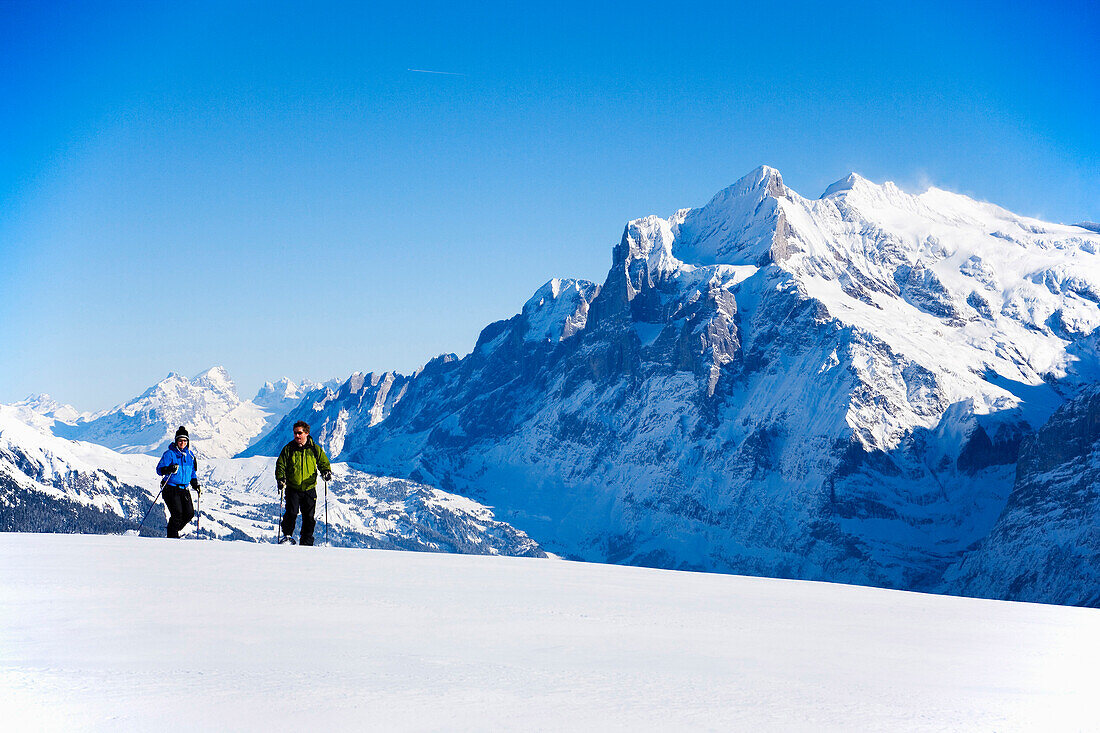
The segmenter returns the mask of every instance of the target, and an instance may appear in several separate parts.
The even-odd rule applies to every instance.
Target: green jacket
[[[282,449],[276,463],[275,474],[277,482],[284,481],[289,489],[304,492],[315,488],[318,469],[323,472],[331,471],[331,467],[329,459],[321,447],[314,443],[311,436],[305,445],[300,448],[293,439]]]

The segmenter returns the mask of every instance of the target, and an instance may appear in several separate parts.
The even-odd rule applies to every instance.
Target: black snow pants
[[[186,526],[194,516],[194,509],[190,492],[186,487],[166,486],[163,490],[164,501],[169,510],[170,516],[167,526],[167,538],[178,538],[180,530]]]
[[[286,504],[281,526],[284,535],[289,537],[293,535],[295,524],[300,509],[302,518],[301,530],[299,540],[300,545],[310,546],[314,545],[315,515],[317,496],[316,488],[303,492],[288,488],[285,493]]]

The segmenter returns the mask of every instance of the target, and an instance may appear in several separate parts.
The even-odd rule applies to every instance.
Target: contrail
[[[421,73],[443,75],[463,76],[467,76],[467,74],[454,72],[440,71],[417,69],[410,68],[406,70],[410,72]]]

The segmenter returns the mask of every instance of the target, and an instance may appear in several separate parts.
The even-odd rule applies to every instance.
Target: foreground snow
[[[542,560],[78,535],[0,534],[0,708],[10,729],[221,729],[234,730],[363,729],[472,730],[877,729],[1044,730],[1089,728],[1100,716],[1093,673],[1100,648],[1100,611],[944,597],[839,585],[676,572]]]

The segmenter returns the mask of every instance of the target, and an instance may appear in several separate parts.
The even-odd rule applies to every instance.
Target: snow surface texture
[[[224,368],[215,366],[190,380],[174,372],[131,402],[93,415],[76,415],[72,408],[58,405],[44,395],[19,403],[43,416],[54,418],[53,431],[59,436],[98,443],[124,453],[142,453],[159,456],[181,425],[188,428],[193,449],[203,457],[229,457],[242,451],[258,436],[266,433],[292,408],[297,405],[304,393],[321,385],[309,382],[298,385],[285,378],[274,383],[266,383],[252,401],[241,401],[235,385]]]
[[[310,552],[269,545],[96,536],[0,534],[5,571],[0,578],[0,709],[10,730],[758,730],[1091,730],[1100,716],[1093,669],[1100,649],[1100,614],[1093,610],[934,596],[848,586],[524,559],[313,548]]]
[[[0,405],[0,531],[119,533],[136,528],[159,492],[159,480],[155,473],[156,457],[122,454],[94,444],[56,438],[21,423],[17,409]],[[471,500],[406,480],[373,476],[338,463],[333,465],[334,480],[328,488],[319,482],[316,541],[324,542],[326,516],[329,526],[327,541],[339,546],[545,557],[537,543],[507,524],[496,520],[491,510]],[[198,477],[203,488],[199,517],[186,531],[201,530],[204,537],[231,540],[276,541],[275,523],[282,513],[274,477],[274,458],[200,460]],[[144,527],[144,534],[164,536],[166,517],[160,503],[152,511]]]
[[[356,374],[341,388],[312,391],[270,435],[258,439],[248,454],[274,453],[294,420],[305,419],[334,456],[377,473],[407,477],[479,499],[551,550],[578,559],[870,584],[909,589],[942,590],[947,572],[989,535],[1014,491],[1019,447],[1067,400],[1100,378],[1100,235],[1081,227],[1049,224],[935,188],[916,196],[851,175],[809,200],[786,187],[777,171],[762,166],[698,208],[628,222],[603,285],[553,279],[512,318],[486,327],[470,355],[439,357],[413,376]],[[983,564],[989,582],[966,585],[1034,599],[1073,598],[1078,575],[1046,576],[1041,589],[1007,582],[1045,564],[1059,541],[1039,530],[1029,536],[1035,552]],[[1031,526],[1043,527],[1065,508],[1056,503],[1032,503]],[[1070,513],[1086,532],[1097,519]]]

